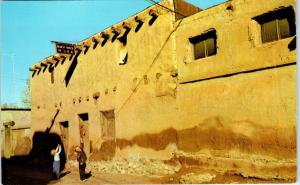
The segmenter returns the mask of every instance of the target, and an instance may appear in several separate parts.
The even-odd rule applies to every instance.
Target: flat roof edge
[[[1,111],[10,111],[8,110],[13,111],[31,111],[31,108],[1,108]]]

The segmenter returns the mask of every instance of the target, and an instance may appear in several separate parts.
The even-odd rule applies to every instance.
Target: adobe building
[[[56,43],[58,53],[48,57],[31,67],[32,126],[35,131],[44,131],[51,127],[50,132],[61,136],[68,158],[73,159],[74,147],[79,144],[80,138],[84,140],[84,149],[90,160],[111,160],[116,157],[127,158],[132,156],[162,160],[177,159],[182,162],[205,165],[210,169],[230,171],[246,176],[262,178],[272,178],[293,179],[296,175],[296,69],[295,0],[232,0],[204,10],[180,0],[165,0],[76,44]]]
[[[1,136],[2,140],[1,145],[1,151],[2,157],[7,158],[14,156],[28,155],[30,153],[32,142],[31,121],[30,116],[31,118],[31,110],[26,108],[1,108]]]

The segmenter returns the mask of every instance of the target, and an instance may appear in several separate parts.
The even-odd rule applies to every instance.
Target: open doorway
[[[89,118],[88,117],[88,113],[85,113],[77,115],[79,116],[79,123],[80,139],[84,140],[83,141],[83,149],[87,156],[89,155],[90,151],[89,134],[89,126],[88,122]]]

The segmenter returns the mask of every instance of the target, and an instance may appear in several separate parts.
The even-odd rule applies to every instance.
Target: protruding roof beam
[[[47,67],[47,65],[48,65],[46,61],[44,61],[40,63],[42,65],[40,66]]]
[[[56,61],[54,63],[56,68],[57,64],[58,66],[59,61],[60,61],[58,57],[54,56],[53,55],[52,60]]]
[[[135,16],[134,20],[139,23],[141,23],[142,21],[142,24],[145,20],[145,18],[140,16]]]
[[[51,58],[57,62],[59,62],[60,61],[58,57],[54,56]]]
[[[35,69],[31,67],[30,66],[29,71],[35,72],[37,70]]]
[[[140,16],[135,16],[134,20],[138,23],[135,29],[135,32],[138,32],[144,23],[145,19],[144,17]]]
[[[149,15],[152,16],[151,19],[150,19],[148,24],[151,26],[156,20],[158,18],[158,14],[157,11],[156,11],[152,9],[149,11]]]
[[[79,48],[74,49],[78,52],[79,52],[83,51]]]
[[[100,35],[100,37],[104,39],[108,39],[109,38],[109,34],[104,32],[101,32]]]
[[[72,60],[74,56],[78,56],[77,57],[79,56],[81,51],[83,50],[77,47],[75,49],[75,54],[70,55],[69,58],[70,62]],[[77,50],[77,54],[76,52]]]
[[[126,29],[131,29],[132,26],[130,26],[132,25],[126,22],[123,22],[122,25],[123,28]]]
[[[102,39],[101,46],[103,47],[106,43],[110,36],[108,33],[102,32],[100,34],[101,41]]]
[[[43,72],[45,72],[47,68],[48,64],[44,61],[40,63],[41,67],[44,67]]]
[[[62,58],[61,64],[63,64],[65,62],[66,56],[62,55],[60,55],[61,60]]]
[[[83,53],[86,54],[91,45],[92,44],[88,41],[86,41],[82,43],[81,46],[83,46],[79,49],[81,49],[85,52]]]
[[[158,17],[159,14],[158,13],[156,10],[151,9],[150,11],[149,9],[149,15],[151,15],[153,17]]]
[[[54,64],[55,64],[55,62],[49,59],[48,60],[47,58],[46,63],[51,65]]]
[[[127,36],[130,31],[132,27],[131,24],[127,23],[128,22],[123,22],[122,24],[122,28],[125,28],[121,31],[123,31],[122,35],[119,37],[118,38],[119,41],[124,45],[126,45],[127,41]]]
[[[34,69],[39,70],[41,70],[41,67],[36,65],[35,64]]]
[[[111,26],[111,29],[112,33],[120,35],[119,34],[121,33],[121,29],[113,26],[112,28]]]
[[[90,47],[91,43],[89,42],[83,42],[83,44],[82,44],[84,48],[89,47]]]
[[[78,48],[82,49],[83,47],[83,43],[78,43],[77,45],[76,43],[75,49]]]
[[[92,39],[92,40],[94,44],[93,45],[93,49],[95,49],[100,41],[97,37],[94,36]]]
[[[114,34],[111,40],[113,43],[118,36],[119,35],[121,34],[121,29],[120,29],[116,27],[111,27],[111,32]]]

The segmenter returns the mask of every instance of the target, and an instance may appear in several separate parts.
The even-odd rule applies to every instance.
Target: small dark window
[[[84,114],[79,114],[80,119],[83,121],[88,121],[89,120],[88,115],[88,113],[82,113]]]
[[[216,55],[217,52],[216,47],[216,31],[214,30],[212,30],[206,33],[189,39],[192,44],[193,44],[194,48],[194,57],[195,59],[204,58],[209,56]]]
[[[292,7],[286,7],[288,8],[284,8],[274,11],[270,12],[254,18],[261,26],[261,35],[262,43],[272,42],[273,41],[282,39],[293,36],[296,34],[295,20],[295,16],[294,11]]]
[[[68,121],[63,121],[65,122],[60,122],[60,124],[62,127],[67,128],[69,127]]]

